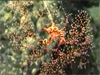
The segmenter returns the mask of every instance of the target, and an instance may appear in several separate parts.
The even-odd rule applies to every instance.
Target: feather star
[[[43,44],[48,45],[51,43],[52,43],[53,40],[54,42],[57,37],[59,39],[58,46],[62,44],[65,44],[66,42],[65,37],[64,39],[65,33],[66,32],[62,29],[60,29],[53,23],[55,22],[51,21],[51,26],[47,28],[43,27],[42,29],[48,33],[49,35],[49,40],[47,42],[47,39],[45,39],[43,40]]]

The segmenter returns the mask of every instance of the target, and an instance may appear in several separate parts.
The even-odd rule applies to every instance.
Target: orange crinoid
[[[48,45],[53,41],[55,41],[56,37],[57,39],[58,37],[59,41],[58,45],[66,43],[66,41],[64,37],[65,35],[65,31],[63,29],[59,29],[54,23],[55,22],[51,21],[51,26],[47,28],[43,27],[42,29],[46,31],[49,35],[49,40],[47,42],[47,39],[45,39],[43,40],[43,44]]]

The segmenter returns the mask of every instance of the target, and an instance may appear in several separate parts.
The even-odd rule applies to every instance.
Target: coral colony
[[[51,62],[49,64],[44,62],[42,64],[42,68],[41,66],[40,72],[42,72],[48,74],[58,74],[62,75],[63,74],[65,75],[65,70],[64,72],[63,66],[67,64],[71,64],[75,63],[75,59],[78,58],[80,62],[79,67],[82,66],[85,68],[86,64],[89,63],[87,59],[88,55],[88,50],[89,50],[91,46],[91,42],[87,39],[90,39],[90,35],[86,33],[90,32],[89,31],[88,29],[87,31],[87,26],[89,22],[89,19],[87,14],[86,11],[78,11],[78,13],[75,17],[75,19],[72,23],[71,25],[71,29],[68,31],[62,30],[64,29],[58,29],[56,25],[53,23],[50,27],[46,28],[42,27],[44,28],[41,28],[47,32],[49,36],[49,40],[47,42],[47,39],[45,39],[43,40],[43,44],[48,45],[57,38],[59,39],[58,46],[56,47],[61,47],[59,46],[63,44],[64,48],[63,49],[59,48],[58,48],[51,50],[53,49],[49,50],[52,52],[51,55]],[[65,34],[66,34],[66,38],[67,37],[65,40]],[[68,33],[65,33],[65,32],[66,32]]]

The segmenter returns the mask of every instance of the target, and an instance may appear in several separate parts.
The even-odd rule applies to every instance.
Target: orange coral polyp
[[[61,43],[66,43],[66,41],[64,37],[65,35],[65,31],[61,29],[59,29],[52,21],[52,25],[51,26],[47,28],[43,27],[42,29],[46,31],[49,35],[49,40],[47,42],[47,39],[45,39],[43,40],[43,44],[48,45],[53,41],[55,41],[56,38],[59,38],[59,42],[58,45],[63,44]]]

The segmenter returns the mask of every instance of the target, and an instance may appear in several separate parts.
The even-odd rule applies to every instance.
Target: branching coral
[[[78,11],[78,13],[75,17],[75,20],[71,23],[71,27],[70,30],[66,31],[62,30],[60,30],[56,27],[54,23],[49,27],[47,28],[43,28],[43,30],[44,30],[48,33],[50,38],[49,37],[49,41],[48,42],[45,38],[44,42],[43,40],[44,44],[48,45],[58,37],[60,42],[58,43],[59,47],[58,45],[56,49],[52,49],[49,51],[53,52],[51,54],[51,58],[52,58],[50,63],[49,64],[47,63],[44,64],[44,61],[42,65],[43,65],[40,70],[42,72],[47,74],[51,74],[51,75],[56,73],[56,74],[60,75],[59,74],[67,75],[65,74],[66,70],[63,69],[65,64],[69,65],[68,64],[74,65],[77,61],[77,59],[79,63],[77,67],[84,68],[87,66],[85,65],[89,63],[88,58],[89,57],[88,53],[92,46],[91,41],[88,41],[88,39],[91,39],[87,37],[91,37],[90,33],[87,33],[91,31],[89,30],[87,30],[89,21],[89,18],[86,12],[87,11]],[[64,38],[65,34],[65,32],[68,32],[66,36],[66,39]],[[62,44],[63,43],[66,45],[62,45],[65,47],[61,48],[60,48]]]

